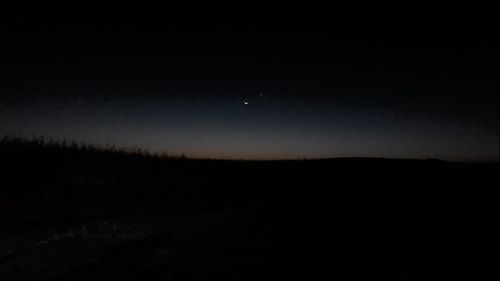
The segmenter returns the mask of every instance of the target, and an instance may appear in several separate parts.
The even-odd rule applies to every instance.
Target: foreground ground
[[[30,223],[2,235],[3,249],[12,248],[0,259],[0,280],[251,280],[269,278],[273,279],[335,277],[345,280],[358,280],[378,276],[403,280],[431,280],[484,279],[492,279],[497,248],[494,243],[495,214],[487,206],[447,206],[443,209],[435,206],[402,206],[398,203],[372,198],[375,202],[365,202],[353,194],[332,200],[332,205],[325,207],[324,202],[307,202],[307,199],[274,205],[255,205],[214,210],[190,209],[153,213],[146,213],[110,218],[90,218],[66,221]]]

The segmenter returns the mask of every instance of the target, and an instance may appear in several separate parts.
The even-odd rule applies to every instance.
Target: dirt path
[[[157,215],[152,221],[165,225],[169,225],[168,230],[141,240],[114,247],[98,261],[77,270],[50,280],[169,280],[255,280],[271,274],[276,278],[282,278],[283,271],[295,276],[298,271],[304,271],[296,266],[304,266],[296,260],[309,258],[304,253],[305,240],[300,240],[308,230],[299,219],[290,214],[283,214],[279,210],[271,211],[267,208],[251,207],[242,209],[236,209],[187,214],[174,217]]]
[[[231,210],[181,216],[176,218],[165,218],[163,223],[172,225],[171,231],[164,232],[145,239],[114,248],[110,252],[97,262],[65,275],[51,280],[203,280],[238,280],[253,279],[267,271],[273,266],[273,240],[271,236],[272,226],[265,226],[271,222],[267,219],[263,220],[263,214],[256,210]]]

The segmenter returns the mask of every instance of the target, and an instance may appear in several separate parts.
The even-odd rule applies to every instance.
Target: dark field
[[[404,280],[493,280],[498,262],[498,214],[500,194],[498,190],[499,163],[452,163],[435,160],[398,160],[355,158],[289,161],[229,161],[199,160],[153,155],[136,150],[127,151],[66,143],[4,138],[0,145],[1,176],[0,201],[0,280],[260,280],[264,279],[283,280],[294,278],[305,280],[372,280],[376,278]]]

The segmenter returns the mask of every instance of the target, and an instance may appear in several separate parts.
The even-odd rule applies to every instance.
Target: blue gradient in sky
[[[430,112],[424,108],[410,109],[404,107],[404,102],[397,105],[358,104],[339,99],[305,100],[299,95],[284,96],[262,91],[235,93],[221,99],[217,93],[210,93],[155,95],[149,98],[109,96],[102,98],[94,95],[90,99],[83,96],[13,102],[0,110],[0,134],[25,136],[40,135],[58,140],[66,139],[98,144],[114,144],[118,146],[139,146],[151,151],[200,158],[249,159],[285,159],[348,157],[431,158],[456,161],[496,161],[499,142],[494,119],[488,119],[493,112],[485,112],[483,116],[470,114],[454,116],[451,110]],[[250,104],[244,105],[243,100],[248,100]]]

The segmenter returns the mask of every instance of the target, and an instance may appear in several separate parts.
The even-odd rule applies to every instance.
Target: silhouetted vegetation
[[[102,147],[69,141],[58,142],[38,137],[28,139],[5,137],[0,141],[3,181],[1,192],[4,200],[13,200],[23,205],[36,206],[48,214],[57,210],[87,210],[95,208],[125,208],[149,206],[153,203],[164,205],[194,204],[205,207],[279,200],[284,201],[288,197],[301,193],[300,197],[314,196],[343,189],[350,192],[361,192],[394,193],[409,192],[415,188],[424,196],[431,196],[457,190],[470,192],[474,185],[488,186],[496,164],[465,164],[449,163],[436,160],[395,160],[360,158],[284,161],[240,161],[187,159],[183,156],[156,155],[137,148],[122,149],[111,146]],[[471,184],[466,190],[462,188],[466,183]]]
[[[5,137],[0,141],[0,149],[2,157],[3,171],[3,179],[5,183],[2,188],[3,198],[14,198],[21,202],[28,202],[33,206],[45,207],[45,211],[50,212],[60,208],[83,209],[100,206],[130,205],[168,190],[167,180],[172,183],[168,168],[172,162],[182,161],[183,157],[171,157],[164,155],[157,155],[133,148],[125,150],[112,147],[100,147],[74,142],[56,142],[39,138],[29,140]]]

